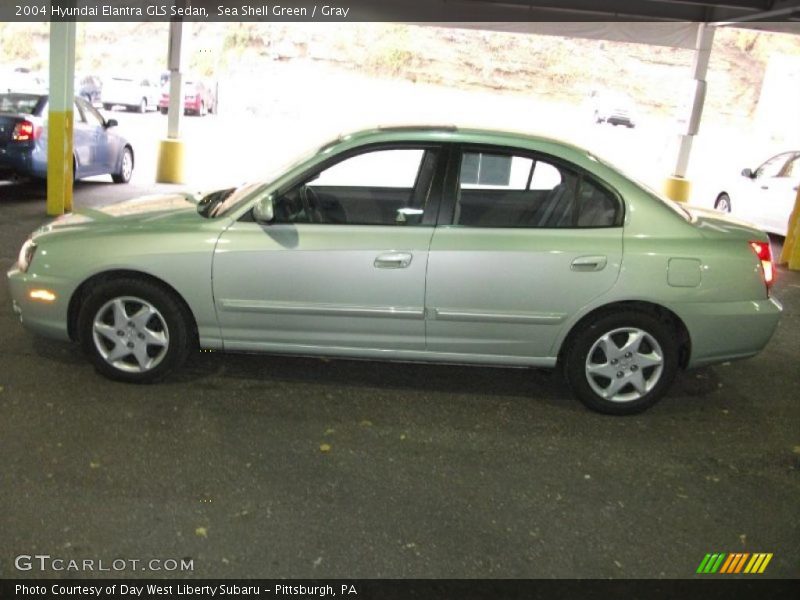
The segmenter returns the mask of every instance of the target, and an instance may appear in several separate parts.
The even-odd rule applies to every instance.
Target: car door
[[[800,182],[800,153],[792,153],[777,175],[765,184],[767,188],[763,203],[765,227],[768,231],[786,235],[790,215],[795,203]]]
[[[460,151],[444,196],[441,221],[433,237],[430,250],[426,294],[427,328],[427,349],[467,360],[526,363],[550,357],[556,336],[566,319],[613,286],[621,266],[623,204],[617,194],[590,174],[551,156],[507,148],[466,146]]]
[[[94,175],[97,173],[97,166],[95,160],[95,148],[93,130],[88,122],[82,106],[76,101],[74,105],[73,122],[73,149],[76,159],[76,178]]]
[[[114,146],[116,136],[110,136],[106,126],[105,120],[97,110],[82,98],[77,98],[76,103],[79,107],[83,116],[83,120],[81,124],[91,149],[91,169],[94,174],[105,174],[113,171],[112,159],[117,156],[117,150]]]
[[[337,157],[274,195],[274,219],[269,223],[257,223],[248,215],[231,225],[219,239],[214,256],[213,279],[216,308],[226,348],[235,349],[298,352],[363,353],[364,349],[377,351],[420,351],[424,349],[424,293],[428,251],[438,203],[432,182],[442,154],[438,145],[372,147],[344,157]]]
[[[763,229],[769,229],[776,216],[774,216],[776,195],[780,195],[781,182],[780,176],[793,153],[782,153],[767,160],[748,176],[747,171],[743,171],[741,188],[731,200],[731,210],[735,216],[752,223]]]

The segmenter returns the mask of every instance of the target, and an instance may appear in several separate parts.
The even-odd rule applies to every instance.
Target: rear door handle
[[[576,271],[599,271],[605,268],[607,264],[607,257],[602,255],[595,255],[593,256],[584,256],[574,259],[571,263],[571,270]]]
[[[404,252],[391,252],[387,253],[381,254],[375,258],[374,267],[386,269],[407,268],[411,263],[413,254]]]

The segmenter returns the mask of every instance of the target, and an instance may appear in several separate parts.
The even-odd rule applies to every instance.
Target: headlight
[[[35,253],[37,246],[33,240],[29,238],[22,246],[17,260],[18,268],[23,272],[27,272]]]

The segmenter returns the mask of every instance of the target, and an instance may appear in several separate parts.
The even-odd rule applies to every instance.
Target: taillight
[[[771,247],[769,242],[753,241],[748,243],[760,261],[762,267],[764,280],[768,291],[774,281],[775,275],[772,259]]]
[[[12,141],[29,141],[38,139],[42,132],[42,128],[33,124],[31,121],[24,120],[16,124],[12,132]]]

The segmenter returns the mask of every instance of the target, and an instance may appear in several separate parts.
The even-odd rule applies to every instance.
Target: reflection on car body
[[[446,127],[409,127],[372,130],[341,137],[271,179],[213,192],[202,198],[168,196],[159,210],[154,197],[59,219],[35,233],[21,250],[17,266],[8,273],[15,309],[27,327],[47,336],[78,340],[101,374],[131,383],[157,380],[178,367],[192,347],[221,350],[513,366],[560,367],[576,396],[592,409],[615,414],[638,412],[654,404],[666,391],[679,369],[752,356],[763,348],[775,330],[781,307],[770,295],[773,273],[767,235],[710,211],[688,211],[661,198],[585,150],[550,139],[527,135]]]

